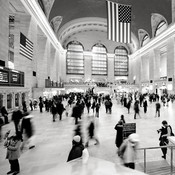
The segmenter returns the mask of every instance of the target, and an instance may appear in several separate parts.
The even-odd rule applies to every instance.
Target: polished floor
[[[140,147],[150,147],[159,146],[159,136],[157,131],[161,126],[162,120],[167,120],[174,130],[175,132],[175,103],[169,103],[169,106],[161,106],[161,113],[160,117],[155,117],[155,103],[149,104],[147,113],[145,115],[143,112],[143,107],[140,108],[141,112],[140,111],[141,118],[137,117],[136,121],[134,118],[133,103],[132,105],[130,114],[127,113],[127,109],[122,106],[113,98],[113,105],[112,114],[106,114],[105,111],[104,105],[101,106],[100,111],[100,117],[97,119],[96,117],[96,134],[100,142],[100,145],[94,145],[94,141],[90,142],[88,150],[91,157],[98,158],[117,164],[121,164],[121,161],[118,157],[116,153],[117,150],[115,144],[115,140],[116,132],[114,129],[115,124],[117,123],[119,119],[121,114],[123,114],[127,123],[136,123],[136,131],[140,137]],[[71,144],[74,127],[75,129],[74,121],[72,117],[66,117],[65,113],[63,114],[63,118],[60,122],[58,117],[56,118],[56,122],[52,122],[52,115],[44,110],[41,114],[38,109],[37,109],[31,112],[34,116],[33,120],[35,129],[35,135],[34,140],[35,144],[35,148],[29,150],[27,147],[23,151],[19,160],[21,169],[20,175],[30,175],[41,174],[48,170],[53,168],[67,161],[68,154],[71,148],[72,142]],[[9,163],[5,158],[6,150],[3,146],[3,142],[1,140],[0,145],[0,175],[6,174],[9,170]],[[161,158],[162,154],[160,149],[147,150],[147,161],[150,162],[154,161],[157,162],[167,161]],[[136,163],[136,169],[143,172],[143,151],[138,151],[138,155]],[[89,118],[86,109],[82,118],[82,122],[84,134],[84,138],[86,141],[86,129],[88,124]],[[3,134],[10,129],[13,134],[14,130],[14,126],[12,122],[8,124],[3,126]],[[69,116],[71,113],[71,108],[69,111]]]

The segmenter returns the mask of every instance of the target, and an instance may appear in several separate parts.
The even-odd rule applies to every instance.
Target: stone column
[[[108,54],[107,57],[107,71],[108,69],[107,76],[107,82],[114,82],[115,77],[114,76],[114,54]]]
[[[53,77],[51,77],[51,70],[52,70],[51,66],[52,62],[51,64],[52,61],[51,54],[50,55],[51,49],[50,51],[51,44],[49,40],[47,39],[46,49],[45,47],[46,51],[45,55],[46,53],[47,64],[47,72],[46,70],[47,74],[47,77],[45,78],[50,77],[52,78],[53,81]]]
[[[142,82],[150,80],[149,79],[149,55],[148,54],[141,57],[141,67],[140,72],[141,70],[141,81],[144,81]]]
[[[150,51],[149,56],[149,79],[152,80],[154,79],[154,62],[155,64],[154,59],[154,52],[152,51]]]
[[[159,80],[160,78],[160,51],[157,49],[155,49],[154,52],[154,61],[153,59],[154,63],[154,80]]]
[[[48,65],[50,68],[50,73],[51,79],[54,79],[52,80],[57,81],[57,73],[56,71],[57,67],[56,69],[57,63],[55,62],[57,62],[56,58],[57,60],[56,55],[56,50],[55,49],[51,44],[50,49],[50,56],[49,60]]]
[[[92,60],[92,54],[89,52],[85,52],[84,55],[84,80],[87,81],[91,80],[92,78],[92,68],[91,64]]]
[[[3,106],[5,106],[7,110],[7,108],[7,93],[3,93]]]
[[[37,50],[38,48],[37,57],[37,86],[40,87],[45,87],[45,79],[49,78],[48,77],[47,60],[47,43],[48,45],[47,40],[47,38],[43,36],[39,35],[38,34],[37,41]]]
[[[19,92],[19,107],[22,106],[22,92]]]
[[[15,107],[15,92],[10,93],[12,94],[12,109],[16,108]]]
[[[58,81],[60,81],[60,77],[61,73],[59,73],[60,71],[59,66],[59,62],[60,56],[59,58],[59,53],[56,49],[55,52],[55,69],[56,73],[55,71],[56,76],[55,74],[56,78],[56,81],[60,82]]]
[[[66,52],[61,52],[59,53],[58,66],[58,70],[59,74],[58,75],[59,79],[63,80],[61,81],[66,81],[66,76],[67,78],[66,73]]]
[[[168,83],[167,81],[168,84],[166,85],[170,86],[168,87],[168,92],[171,93],[173,93],[175,89],[174,85],[175,79],[174,80],[175,71],[174,66],[175,68],[175,53],[174,55],[175,51],[174,44],[175,44],[174,42],[174,38],[172,38],[168,40],[167,43],[167,78],[173,78],[172,79],[172,81],[168,81],[168,79],[167,79]],[[171,85],[172,87],[172,89],[169,88]]]
[[[0,38],[0,60],[6,61],[5,62],[5,66],[7,67],[8,58],[9,42],[8,44],[9,36],[9,0],[1,0],[0,3],[0,13],[1,11],[0,20],[0,29],[1,33]]]

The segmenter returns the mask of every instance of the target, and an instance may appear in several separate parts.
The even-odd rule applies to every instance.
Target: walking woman
[[[7,137],[5,142],[4,145],[7,149],[6,159],[10,160],[9,161],[10,167],[10,171],[6,173],[9,174],[13,173],[13,175],[17,175],[20,171],[20,166],[18,160],[20,156],[20,147],[22,140],[22,136],[20,132],[17,132],[15,136]]]

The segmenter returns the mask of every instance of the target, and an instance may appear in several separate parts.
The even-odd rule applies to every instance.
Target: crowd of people
[[[17,107],[13,112],[11,117],[11,121],[13,121],[15,130],[15,135],[9,136],[10,131],[6,133],[4,139],[0,133],[0,135],[5,141],[4,145],[7,149],[7,154],[6,158],[9,160],[10,166],[10,170],[7,174],[13,173],[14,175],[20,173],[20,168],[18,160],[20,151],[22,152],[26,147],[30,149],[35,147],[32,137],[34,136],[34,126],[32,120],[33,117],[31,113],[38,106],[40,113],[46,112],[52,114],[52,121],[56,122],[57,116],[61,122],[63,117],[73,117],[75,122],[75,126],[74,135],[71,141],[72,145],[67,161],[70,161],[79,157],[89,157],[88,148],[91,144],[91,139],[93,142],[95,141],[94,145],[99,145],[100,142],[96,134],[96,119],[100,120],[100,108],[104,107],[107,114],[112,114],[113,100],[119,101],[123,107],[127,109],[128,114],[130,114],[130,110],[133,105],[134,113],[134,119],[141,118],[140,111],[140,107],[144,107],[143,108],[144,113],[147,113],[148,102],[155,102],[155,117],[160,117],[160,112],[161,104],[164,106],[168,106],[169,101],[173,102],[174,96],[170,95],[164,94],[159,98],[159,94],[142,94],[137,92],[133,94],[131,93],[124,93],[118,97],[117,93],[112,96],[109,95],[89,93],[73,93],[56,96],[55,95],[52,99],[48,99],[44,97],[40,97],[39,99],[34,101],[30,100],[28,108],[24,100],[22,108]],[[116,131],[116,137],[115,142],[117,149],[118,156],[122,159],[124,164],[126,167],[135,168],[135,156],[139,141],[139,137],[136,133],[130,134],[126,140],[123,140],[123,128],[126,122],[123,113],[120,119],[114,127]],[[159,138],[160,142],[160,146],[164,146],[168,144],[168,140],[167,137],[173,135],[172,127],[168,125],[167,121],[162,121],[163,127],[157,131],[161,133]],[[88,123],[86,140],[83,136],[82,121],[82,116],[85,111],[85,107],[86,109],[89,123]],[[3,124],[8,124],[9,122],[8,113],[5,107],[1,107],[1,113],[2,117],[0,117],[0,131]],[[162,148],[162,152],[163,154],[162,158],[166,159],[167,148]],[[62,103],[66,101],[66,106]],[[65,115],[63,116],[64,111]]]

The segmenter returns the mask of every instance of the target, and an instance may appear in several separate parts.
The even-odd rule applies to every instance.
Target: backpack
[[[172,130],[172,128],[169,124],[170,130],[171,128],[171,132],[170,136],[174,136],[174,134]]]

